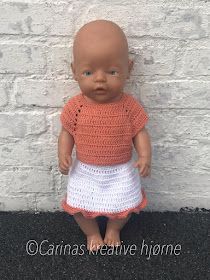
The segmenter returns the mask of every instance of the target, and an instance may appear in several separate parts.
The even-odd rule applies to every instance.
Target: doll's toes
[[[104,240],[104,243],[108,246],[112,246],[113,242],[112,238],[108,237],[107,236]]]
[[[113,240],[109,238],[105,238],[107,239],[104,239],[104,243],[108,246],[114,246],[114,240]]]
[[[107,241],[108,241],[105,237],[104,239],[104,244],[107,245]]]
[[[120,231],[118,230],[109,228],[106,233],[104,240],[105,241],[103,242],[109,246],[119,246],[121,244],[120,235]]]
[[[99,237],[97,233],[96,235],[93,235],[87,236],[87,249],[90,251],[96,251],[101,248],[104,244],[103,240],[102,239],[100,235]]]
[[[108,247],[110,243],[110,239],[105,237],[104,240],[104,244],[108,245]]]

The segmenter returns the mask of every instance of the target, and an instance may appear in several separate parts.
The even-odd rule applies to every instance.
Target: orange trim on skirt
[[[87,218],[91,219],[100,216],[105,216],[111,219],[115,219],[126,218],[129,214],[133,212],[139,214],[140,211],[147,206],[147,200],[144,189],[142,187],[142,199],[141,203],[137,206],[133,208],[131,208],[121,212],[112,213],[108,212],[93,212],[71,206],[66,203],[67,194],[65,197],[62,201],[61,205],[65,212],[66,212],[71,215],[73,215],[81,212],[84,217]]]

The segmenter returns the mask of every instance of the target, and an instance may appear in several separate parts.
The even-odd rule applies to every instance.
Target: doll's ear
[[[73,61],[71,64],[71,68],[73,75],[74,80],[77,81],[77,78],[75,68]]]
[[[127,79],[129,79],[131,71],[132,71],[133,67],[133,60],[129,59],[129,60],[128,64],[129,62],[128,69],[128,74]]]

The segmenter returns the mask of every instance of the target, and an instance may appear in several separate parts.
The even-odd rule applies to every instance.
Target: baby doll
[[[74,79],[78,82],[81,92],[69,99],[62,111],[60,118],[62,126],[58,141],[58,150],[59,168],[61,173],[69,176],[66,196],[62,201],[62,206],[65,211],[72,215],[86,236],[88,250],[97,250],[101,245],[116,246],[121,245],[120,231],[129,219],[132,212],[138,213],[148,203],[143,189],[141,185],[140,176],[144,177],[150,175],[151,152],[150,138],[145,128],[148,118],[147,114],[141,104],[131,95],[123,91],[125,83],[129,77],[133,63],[128,56],[128,44],[124,33],[119,26],[110,21],[102,20],[95,20],[84,25],[76,34],[73,46],[73,61],[71,65]],[[95,217],[99,216],[108,217],[105,236],[103,240]],[[138,161],[132,162],[132,144],[138,153]],[[76,158],[73,163],[71,155],[74,143],[76,147]]]

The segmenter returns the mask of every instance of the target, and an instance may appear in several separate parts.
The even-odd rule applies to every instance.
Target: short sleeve
[[[74,121],[75,117],[74,110],[74,105],[73,105],[71,100],[69,100],[64,106],[60,116],[60,120],[63,127],[72,135],[74,134]]]
[[[144,108],[143,107],[138,101],[133,98],[133,102],[131,102],[132,107],[130,110],[131,114],[130,118],[131,116],[132,134],[132,138],[145,126],[149,119],[148,115]]]

